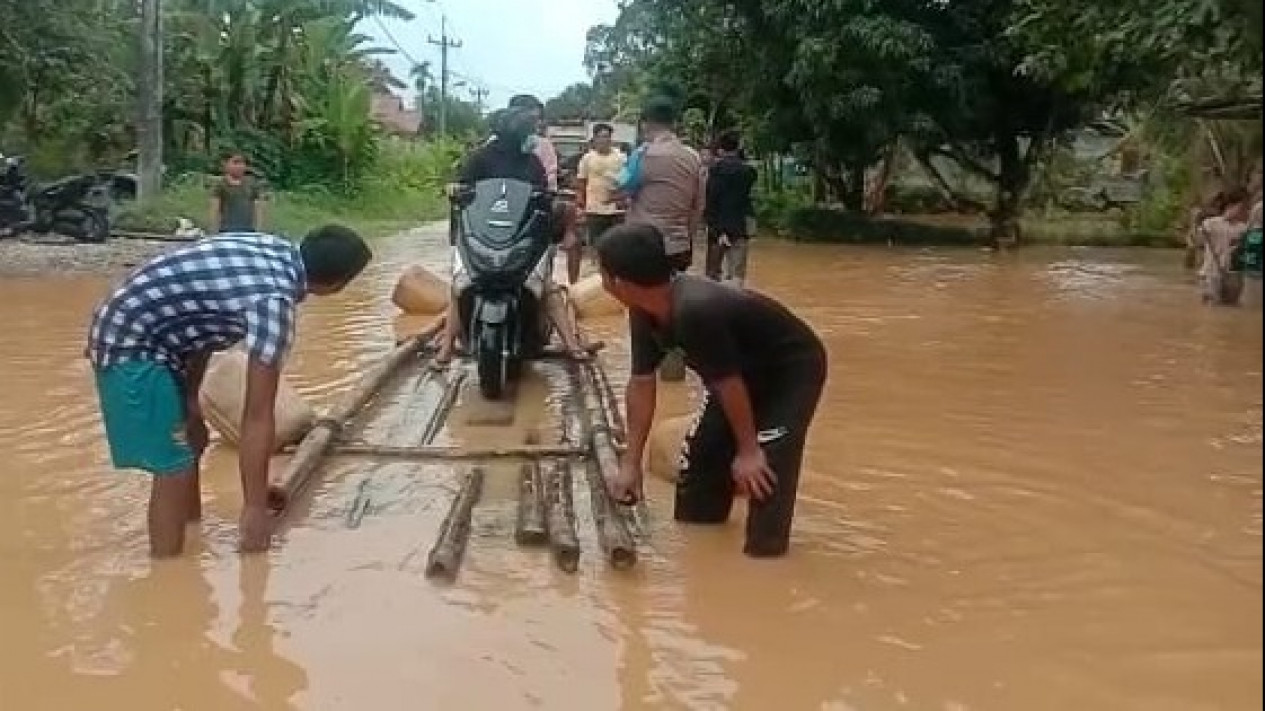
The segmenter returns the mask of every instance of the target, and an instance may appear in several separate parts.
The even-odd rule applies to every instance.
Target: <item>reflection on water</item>
[[[242,561],[233,551],[238,494],[233,452],[215,449],[206,474],[207,518],[185,559],[152,567],[144,555],[144,479],[108,471],[86,364],[78,357],[87,314],[108,284],[93,278],[1,281],[0,502],[0,709],[276,709],[562,708],[831,709],[1247,709],[1261,706],[1261,324],[1259,312],[1201,308],[1170,254],[1076,250],[1013,254],[763,246],[753,255],[752,282],[794,305],[829,341],[834,370],[809,447],[793,555],[784,561],[748,561],[740,555],[740,527],[681,530],[670,523],[670,490],[654,482],[653,540],[636,571],[609,574],[597,559],[583,501],[576,502],[585,552],[579,576],[557,573],[544,553],[513,546],[513,470],[491,472],[461,579],[451,588],[427,583],[420,571],[457,477],[449,468],[340,461],[329,468],[308,511],[267,559]],[[398,323],[387,297],[399,265],[421,253],[438,262],[441,233],[419,231],[385,243],[373,272],[345,295],[308,304],[291,376],[305,395],[327,404],[414,322]],[[560,385],[543,372],[529,377],[525,399],[550,401],[543,411],[522,404],[512,431],[455,419],[440,438],[455,443],[522,437],[524,428],[550,428]],[[626,358],[619,321],[594,324],[617,382]],[[361,481],[370,481],[374,502],[360,529],[346,529],[345,511]],[[663,410],[682,413],[693,397],[685,388],[666,392]],[[400,410],[382,427],[413,427]]]

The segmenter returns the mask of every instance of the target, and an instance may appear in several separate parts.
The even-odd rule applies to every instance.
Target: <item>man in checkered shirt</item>
[[[371,259],[370,249],[353,230],[333,225],[312,230],[298,246],[280,237],[256,233],[228,233],[161,255],[134,271],[94,312],[86,354],[94,366],[100,405],[113,463],[119,469],[140,469],[153,475],[148,517],[151,554],[156,558],[181,554],[186,524],[200,518],[199,461],[209,435],[198,404],[198,393],[210,354],[243,342],[249,359],[239,458],[244,502],[240,520],[242,550],[259,551],[269,547],[273,521],[269,511],[268,465],[274,449],[274,407],[282,365],[293,342],[297,305],[309,294],[335,294],[360,273]]]

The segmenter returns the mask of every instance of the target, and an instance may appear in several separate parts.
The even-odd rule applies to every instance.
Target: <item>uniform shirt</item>
[[[159,362],[181,372],[190,356],[223,350],[243,341],[250,356],[266,365],[280,365],[293,343],[297,304],[306,296],[306,276],[299,248],[285,239],[258,233],[233,233],[220,235],[157,257],[132,273],[94,312],[85,356],[99,369],[132,360]]]
[[[682,143],[675,135],[668,134],[659,137],[639,148],[640,155],[635,159],[629,158],[630,169],[623,183],[632,191],[631,203],[625,219],[629,223],[653,224],[663,233],[668,255],[675,255],[691,251],[693,235],[690,230],[691,221],[701,222],[703,206],[703,173],[701,160],[697,152]]]

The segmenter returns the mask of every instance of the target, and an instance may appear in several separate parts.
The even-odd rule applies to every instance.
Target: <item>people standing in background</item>
[[[667,253],[677,271],[687,271],[692,261],[693,237],[702,225],[703,197],[704,188],[702,162],[698,153],[684,144],[673,130],[679,117],[675,101],[666,97],[653,97],[642,107],[641,128],[645,142],[630,156],[617,184],[618,189],[630,200],[625,222],[654,225],[663,234]]]
[[[222,176],[214,185],[211,196],[208,234],[239,232],[257,232],[262,230],[264,194],[261,186],[248,172],[248,164],[245,155],[240,152],[230,152],[225,157]]]
[[[756,170],[742,160],[740,153],[740,139],[736,133],[729,132],[721,136],[717,144],[718,157],[708,171],[704,215],[707,227],[706,275],[715,280],[734,280],[740,285],[745,281],[749,234],[749,219],[754,213],[751,197],[757,178]]]
[[[1225,192],[1221,214],[1207,219],[1200,224],[1199,231],[1204,253],[1200,275],[1201,293],[1204,304],[1237,305],[1240,301],[1243,285],[1241,272],[1234,271],[1232,255],[1247,231],[1250,206],[1248,192],[1242,188],[1235,188]]]
[[[566,251],[569,283],[575,284],[579,279],[582,254],[586,243],[591,248],[595,247],[598,239],[602,234],[622,221],[623,211],[615,197],[615,182],[626,161],[626,156],[612,146],[613,128],[608,124],[598,123],[593,129],[590,148],[580,160],[576,175],[576,186],[577,212],[584,226],[585,239],[573,238],[574,231],[563,244]]]

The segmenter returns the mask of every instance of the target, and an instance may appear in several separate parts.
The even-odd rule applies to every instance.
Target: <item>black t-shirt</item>
[[[673,277],[671,323],[658,328],[649,315],[635,310],[629,310],[629,320],[633,376],[653,373],[668,350],[681,349],[688,366],[708,383],[739,373],[749,387],[758,389],[807,368],[818,369],[824,365],[825,352],[822,343],[809,326],[776,301],[759,293],[687,274]]]
[[[548,183],[546,171],[541,161],[534,153],[524,152],[518,146],[508,146],[494,139],[476,149],[467,158],[459,171],[459,182],[471,185],[486,179],[501,178],[526,182],[530,183],[542,192],[547,190]]]

